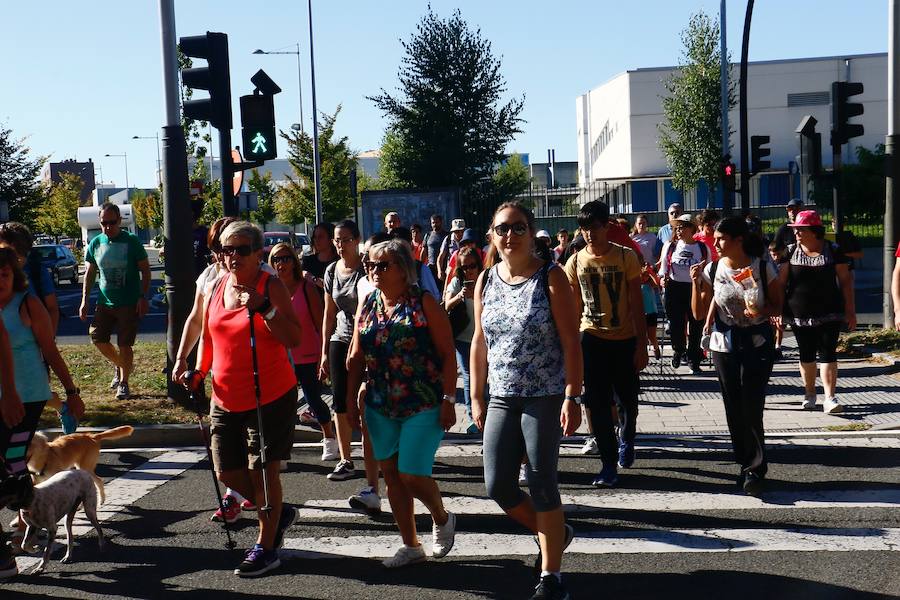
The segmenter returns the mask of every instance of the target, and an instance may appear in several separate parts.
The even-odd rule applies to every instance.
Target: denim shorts
[[[435,454],[445,434],[440,422],[440,407],[423,411],[405,418],[391,418],[367,406],[365,412],[365,419],[376,460],[385,461],[397,455],[399,473],[431,477]]]

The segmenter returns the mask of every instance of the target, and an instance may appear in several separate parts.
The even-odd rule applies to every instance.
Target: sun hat
[[[805,210],[799,212],[792,223],[788,223],[788,226],[793,227],[805,227],[824,226],[818,213],[814,210]]]
[[[683,225],[687,224],[697,229],[697,226],[690,214],[685,213],[671,220],[670,223],[673,228],[677,225]]]
[[[453,219],[452,222],[451,232],[462,231],[466,230],[466,224],[464,219]]]

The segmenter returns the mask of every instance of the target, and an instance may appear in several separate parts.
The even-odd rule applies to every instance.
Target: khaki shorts
[[[259,426],[256,409],[239,412],[230,412],[213,403],[210,413],[211,433],[211,446],[214,465],[217,472],[245,469],[261,469]],[[261,407],[263,432],[265,437],[267,462],[289,460],[291,455],[298,393],[295,386],[281,397]]]
[[[95,308],[94,318],[89,329],[89,334],[93,343],[110,343],[112,331],[117,330],[117,346],[133,346],[136,340],[139,321],[136,305],[117,307],[111,307],[98,304]]]

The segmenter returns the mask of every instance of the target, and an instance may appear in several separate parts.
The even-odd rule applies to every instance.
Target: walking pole
[[[266,468],[267,462],[263,423],[260,401],[261,393],[259,379],[259,374],[254,323],[254,312],[248,308],[250,341],[255,392],[256,408],[260,441],[260,458],[262,462],[262,471],[264,498],[264,506],[258,510],[269,513],[272,509],[269,500],[269,494]]]
[[[229,523],[224,518],[225,508],[218,479],[215,472],[211,451],[210,440],[203,423],[203,407],[207,403],[200,401],[205,399],[203,378],[200,372],[195,370],[191,370],[186,373],[186,386],[189,390],[197,415],[198,424],[205,447],[219,507],[223,515],[223,526],[227,537],[226,548],[232,550],[236,547],[236,543],[232,538]]]

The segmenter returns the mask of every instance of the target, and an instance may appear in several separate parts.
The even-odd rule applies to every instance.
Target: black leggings
[[[27,461],[26,456],[28,447],[33,437],[46,402],[30,402],[24,403],[25,415],[19,424],[11,428],[7,427],[4,422],[0,419],[0,481],[10,475],[18,476],[27,472]]]
[[[665,293],[665,308],[670,325],[670,333],[672,348],[677,354],[682,355],[686,354],[692,366],[697,367],[701,361],[701,353],[700,344],[702,329],[702,322],[693,318],[691,311],[692,283],[670,281],[666,282]],[[685,337],[686,326],[688,331],[686,341]]]
[[[321,398],[321,385],[318,376],[318,366],[316,362],[294,365],[295,374],[306,400],[320,425],[331,422],[331,412],[328,406]]]
[[[333,394],[333,406],[335,414],[345,414],[347,411],[347,376],[346,361],[349,350],[349,344],[339,341],[329,341],[328,353],[329,365]]]

